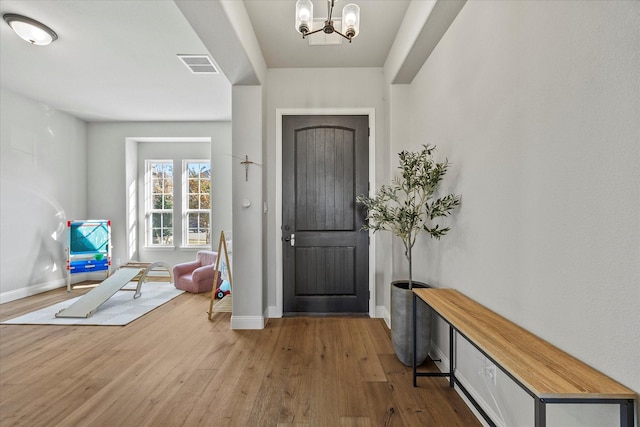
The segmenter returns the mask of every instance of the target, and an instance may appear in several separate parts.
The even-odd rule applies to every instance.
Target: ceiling
[[[47,47],[30,45],[17,37],[6,23],[0,21],[0,83],[2,87],[87,121],[214,121],[231,119],[231,85],[224,74],[194,74],[178,59],[177,54],[208,54],[207,49],[173,0],[0,0],[0,12],[23,14],[44,23],[58,33],[59,39]],[[295,0],[244,0],[246,10],[268,68],[349,67],[382,67],[409,4],[409,0],[355,0],[361,8],[361,31],[351,44],[346,41],[338,46],[309,46],[294,29]],[[327,11],[327,2],[314,0],[314,16],[325,18]],[[345,2],[337,1],[334,17],[340,15]]]

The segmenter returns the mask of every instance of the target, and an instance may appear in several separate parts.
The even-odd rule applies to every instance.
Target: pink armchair
[[[196,261],[187,262],[175,265],[173,269],[175,285],[174,286],[178,289],[184,290],[191,293],[197,293],[208,292],[212,290],[215,271],[215,265],[217,257],[217,252],[209,251],[198,251],[196,257]],[[219,274],[217,287],[223,282]]]

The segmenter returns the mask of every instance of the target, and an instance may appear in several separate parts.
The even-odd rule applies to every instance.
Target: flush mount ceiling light
[[[327,34],[336,33],[350,41],[359,34],[360,8],[355,4],[348,4],[343,8],[342,15],[342,32],[336,30],[332,18],[332,14],[335,0],[327,0],[328,14],[326,19],[322,28],[313,30],[312,26],[313,18],[313,5],[311,0],[297,0],[296,5],[296,29],[304,38],[310,35],[321,31]]]
[[[47,45],[58,38],[57,34],[51,29],[45,25],[33,19],[17,14],[8,13],[3,15],[3,18],[11,28],[15,31],[18,36],[32,44],[39,45]]]

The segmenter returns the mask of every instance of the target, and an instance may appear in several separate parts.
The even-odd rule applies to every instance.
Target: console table
[[[413,365],[413,386],[417,387],[417,377],[430,376],[449,377],[451,387],[457,385],[490,426],[495,424],[455,376],[456,364],[456,335],[462,336],[529,394],[535,401],[535,427],[546,427],[546,404],[618,404],[620,408],[620,427],[634,427],[634,401],[637,397],[635,392],[542,339],[515,324],[453,289],[420,288],[413,291],[414,360]],[[449,372],[418,372],[415,359],[416,327],[416,307],[418,303],[427,303],[449,326]]]

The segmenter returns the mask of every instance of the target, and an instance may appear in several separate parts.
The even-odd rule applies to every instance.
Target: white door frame
[[[369,180],[371,188],[375,188],[375,108],[332,108],[312,109],[296,108],[292,109],[284,108],[276,108],[276,147],[275,160],[276,170],[275,220],[276,238],[274,244],[274,248],[276,256],[276,306],[275,313],[271,313],[270,317],[283,317],[283,279],[282,224],[282,117],[289,115],[368,115],[370,132],[369,141]],[[368,276],[369,286],[369,315],[371,319],[375,317],[376,292],[375,281],[375,239],[371,238],[369,248],[369,272]]]

